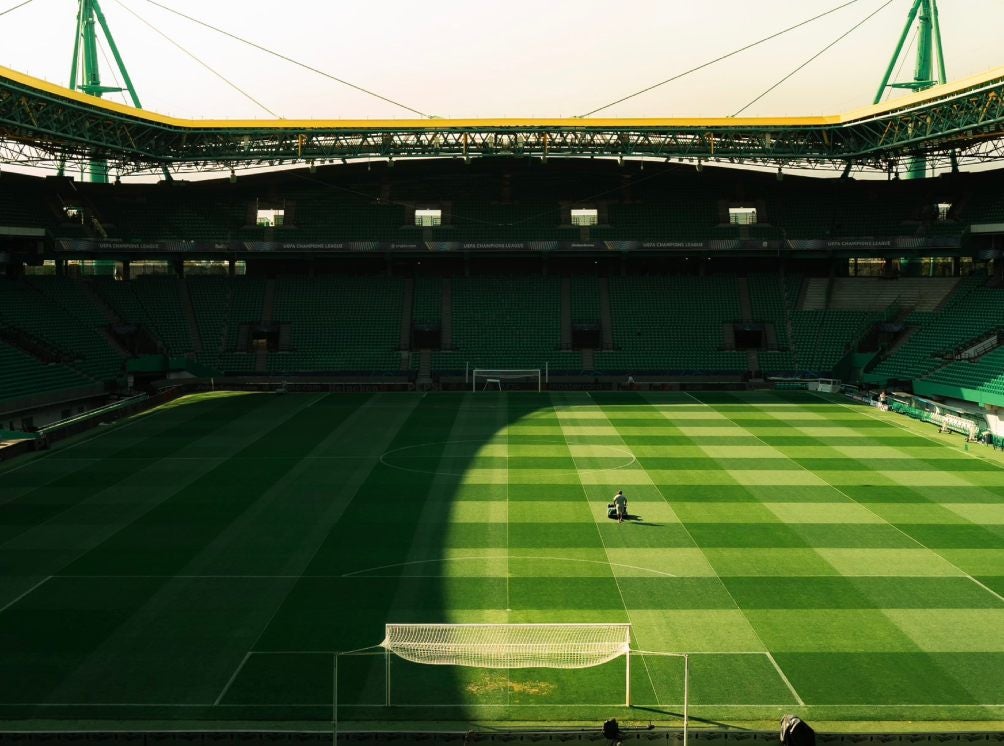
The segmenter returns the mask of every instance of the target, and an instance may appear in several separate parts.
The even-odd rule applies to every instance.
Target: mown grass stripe
[[[155,435],[187,418],[186,403],[133,429],[150,437],[151,452],[123,453],[128,438],[109,434],[59,460],[60,477],[90,464],[95,481],[120,468],[133,474],[32,529],[0,552],[1,591],[17,601],[0,613],[0,647],[18,651],[0,661],[4,681],[38,668],[35,680],[0,688],[0,718],[45,712],[57,717],[169,719],[186,725],[240,719],[330,720],[332,651],[374,643],[390,616],[419,621],[590,621],[630,618],[649,647],[695,647],[694,716],[764,719],[803,700],[805,717],[1003,717],[999,645],[993,634],[1004,606],[998,505],[1004,497],[998,467],[911,431],[813,397],[722,392],[691,398],[684,394],[551,395],[334,397],[319,409],[331,422],[275,430],[277,422],[306,397],[266,397],[273,421],[246,414],[178,448],[177,434],[164,439],[170,454],[158,453]],[[581,676],[502,676],[503,687],[485,696],[483,677],[449,673],[415,679],[444,688],[423,695],[438,716],[538,719],[630,715],[600,703],[604,671]],[[141,541],[112,559],[103,537],[141,518],[146,507],[188,488],[192,497],[159,514],[163,540],[174,558],[165,563]],[[417,716],[417,708],[382,709],[382,663],[350,674],[360,697],[342,713],[372,722]],[[602,518],[603,507],[617,486],[625,486],[643,520],[628,531]],[[61,502],[55,481],[35,466],[10,473],[19,492],[38,490],[39,507]],[[226,463],[249,474],[240,488],[213,504],[216,483],[206,477]],[[508,687],[528,681],[566,687],[550,705]],[[63,558],[88,545],[102,565],[59,574]],[[672,670],[655,669],[660,702],[676,702]],[[615,472],[603,448],[621,448],[638,458]],[[276,447],[241,451],[272,429]],[[183,536],[190,524],[216,523],[216,533]],[[159,480],[143,494],[128,495],[144,478]],[[201,681],[190,687],[185,676],[202,669]],[[59,535],[79,549],[58,548]]]

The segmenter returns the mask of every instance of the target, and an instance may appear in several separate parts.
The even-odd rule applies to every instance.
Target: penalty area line
[[[252,651],[248,651],[243,658],[213,703],[213,706],[219,706],[226,693],[235,681],[241,671],[252,654]]]
[[[19,602],[47,582],[53,578],[53,576],[49,575],[40,580],[28,589],[9,602],[0,609],[0,614],[1,614]]]
[[[800,696],[795,688],[772,655],[771,651],[764,651],[764,653],[771,663],[786,686],[795,698],[797,702],[800,706],[805,706],[805,703]]]

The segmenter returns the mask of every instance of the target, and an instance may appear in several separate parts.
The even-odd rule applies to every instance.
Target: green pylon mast
[[[905,25],[874,100],[876,104],[880,102],[887,88],[895,88],[922,91],[940,83],[947,82],[938,15],[937,0],[914,0]],[[917,42],[914,80],[906,82],[890,83],[896,64],[900,60],[904,44],[915,22],[917,23]],[[909,160],[905,177],[910,179],[923,178],[927,175],[927,160],[922,156],[916,156]],[[937,62],[937,78],[933,77],[935,61]]]
[[[141,104],[103,13],[98,0],[79,0],[79,4],[69,87],[97,97],[102,97],[104,93],[127,91],[135,108],[142,108]],[[124,83],[125,88],[104,86],[101,82],[98,52],[97,26],[99,26],[110,49]],[[90,181],[95,182],[108,183],[108,169],[106,160],[95,159],[90,162]]]

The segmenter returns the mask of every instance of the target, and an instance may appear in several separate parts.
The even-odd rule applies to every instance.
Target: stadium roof
[[[124,173],[151,170],[212,170],[332,159],[373,158],[522,156],[549,157],[656,157],[832,168],[859,167],[885,169],[903,158],[922,154],[932,160],[983,161],[1000,159],[1004,142],[1004,68],[840,115],[799,117],[714,118],[418,119],[350,120],[197,120],[172,117],[89,96],[0,66],[0,159],[6,162],[47,167],[102,158]]]

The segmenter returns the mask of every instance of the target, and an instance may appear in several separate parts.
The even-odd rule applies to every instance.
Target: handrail
[[[149,395],[144,393],[106,405],[42,427],[38,431],[43,437],[65,428],[125,408],[129,407],[149,399]]]

